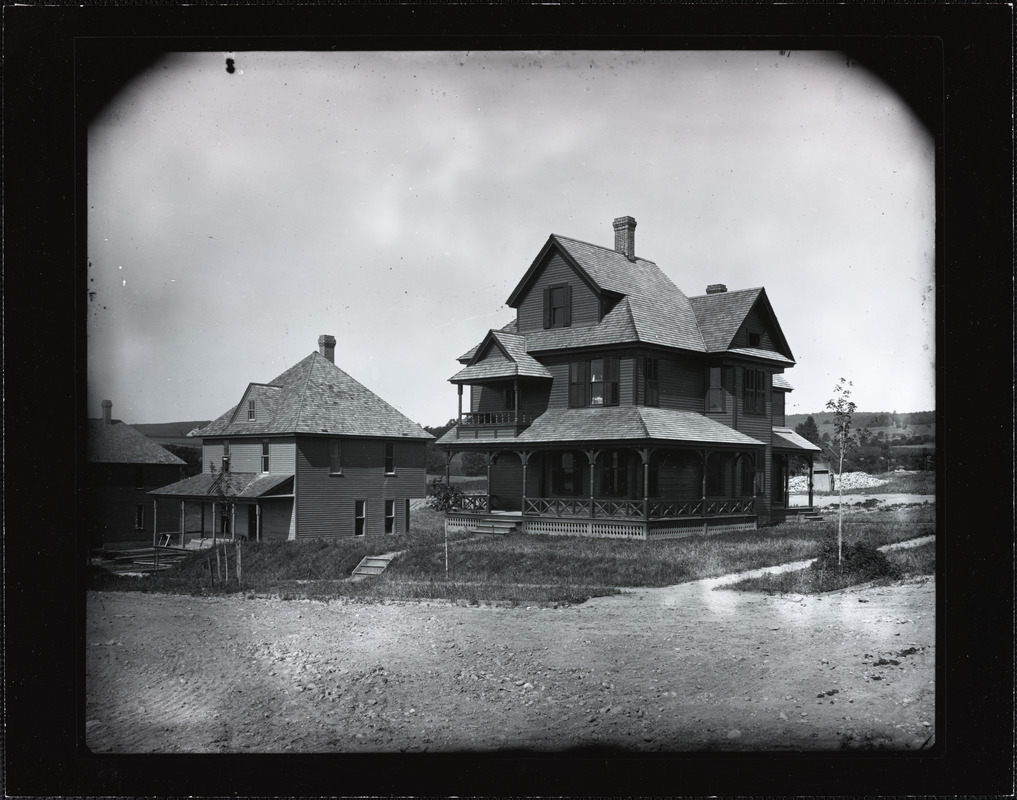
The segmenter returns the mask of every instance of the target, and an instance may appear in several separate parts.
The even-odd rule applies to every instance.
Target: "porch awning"
[[[772,430],[772,443],[774,450],[785,452],[821,452],[821,448],[798,434],[792,429],[784,427],[774,427]]]
[[[518,446],[620,441],[634,443],[667,442],[693,444],[765,447],[764,443],[697,412],[632,406],[561,409],[550,410],[536,418],[530,426],[515,437],[488,435],[457,439],[454,428],[437,442],[442,446],[464,445],[471,446],[491,444],[510,449]]]
[[[148,492],[157,499],[166,498],[201,500],[209,500],[224,496],[236,500],[292,496],[293,488],[293,474],[269,473],[203,473]]]

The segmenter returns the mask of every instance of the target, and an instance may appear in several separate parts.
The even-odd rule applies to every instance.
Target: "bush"
[[[842,544],[842,561],[838,564],[838,551],[836,539],[831,537],[824,540],[820,553],[811,566],[812,570],[822,573],[853,573],[856,580],[861,582],[883,578],[897,578],[899,570],[889,560],[885,554],[872,545],[861,542]]]
[[[464,493],[462,489],[455,485],[446,483],[436,478],[430,485],[428,494],[427,505],[431,508],[447,513],[461,507],[463,501]]]

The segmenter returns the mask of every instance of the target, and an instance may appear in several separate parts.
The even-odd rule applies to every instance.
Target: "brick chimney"
[[[335,363],[335,352],[336,340],[334,336],[325,334],[318,337],[319,353],[332,363]]]
[[[109,425],[113,424],[112,423],[111,415],[112,403],[109,399],[102,401],[101,405],[102,407],[102,417],[104,424]]]
[[[613,226],[615,235],[615,251],[625,255],[629,260],[634,262],[636,259],[634,249],[634,232],[637,224],[635,219],[630,216],[616,218],[613,222]]]
[[[706,287],[706,294],[716,294],[728,292],[726,285],[717,283],[719,284],[711,284]]]

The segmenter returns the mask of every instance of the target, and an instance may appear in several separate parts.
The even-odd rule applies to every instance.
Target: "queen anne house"
[[[426,442],[434,437],[335,365],[335,337],[324,335],[318,338],[319,349],[268,383],[249,383],[238,404],[204,427],[187,435],[202,438],[203,473],[153,491],[158,510],[170,503],[168,514],[179,504],[181,546],[185,537],[186,503],[201,505],[200,530],[188,532],[206,538],[286,539],[380,535],[404,532],[409,530],[410,500],[426,496]]]
[[[709,285],[703,295],[688,298],[655,263],[635,256],[633,217],[614,219],[614,249],[551,234],[507,300],[517,317],[502,329],[490,330],[480,343],[459,358],[462,368],[448,380],[459,388],[459,423],[436,443],[450,457],[463,450],[483,453],[488,465],[488,494],[468,497],[446,518],[447,529],[481,529],[496,522],[529,532],[643,539],[675,538],[697,532],[752,528],[781,521],[788,513],[789,461],[798,456],[809,464],[811,509],[811,462],[818,448],[785,426],[785,396],[792,388],[782,373],[796,363],[763,287],[730,292],[721,284]],[[466,408],[463,399],[465,386],[471,387]]]

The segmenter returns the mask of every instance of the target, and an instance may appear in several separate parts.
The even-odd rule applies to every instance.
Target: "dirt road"
[[[458,751],[524,747],[547,751],[594,744],[643,750],[834,749],[843,746],[915,748],[932,743],[934,716],[934,581],[928,580],[887,587],[853,589],[819,598],[770,597],[715,589],[716,580],[630,592],[567,608],[465,607],[423,603],[357,604],[234,598],[196,598],[125,593],[91,593],[88,599],[86,741],[93,752],[259,752]]]

